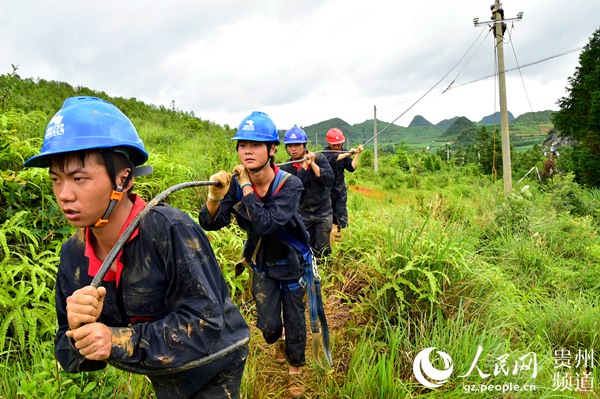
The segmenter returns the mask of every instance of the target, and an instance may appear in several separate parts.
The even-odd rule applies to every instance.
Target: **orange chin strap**
[[[112,191],[110,198],[110,202],[108,207],[106,211],[102,217],[94,225],[94,227],[100,227],[106,225],[108,222],[108,218],[118,201],[122,198],[124,186],[117,186],[116,189]]]

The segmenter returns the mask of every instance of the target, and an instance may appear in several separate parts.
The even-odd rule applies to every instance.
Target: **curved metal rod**
[[[139,374],[156,376],[157,375],[162,375],[175,373],[184,371],[199,367],[217,360],[241,348],[249,343],[250,338],[246,337],[214,353],[189,362],[181,366],[164,369],[147,370],[141,371],[137,368],[124,363],[119,363],[112,361],[107,361],[107,363],[118,369],[128,372]]]
[[[315,151],[315,153],[341,153],[339,154],[346,153],[352,153],[355,151],[345,150],[318,150],[320,151]]]

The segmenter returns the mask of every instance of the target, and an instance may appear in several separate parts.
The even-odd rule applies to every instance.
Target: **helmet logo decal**
[[[246,120],[245,125],[243,126],[241,130],[246,131],[254,131],[254,121],[252,120]]]
[[[296,139],[298,138],[296,134],[294,133],[293,132],[290,136],[291,139]]]
[[[59,114],[56,114],[51,120],[49,123],[45,133],[45,139],[48,139],[55,136],[63,135],[64,133],[64,123],[62,123],[63,116]]]

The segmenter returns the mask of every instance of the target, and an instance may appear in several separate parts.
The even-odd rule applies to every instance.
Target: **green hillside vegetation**
[[[476,124],[465,117],[458,117],[455,121],[442,135],[443,138],[449,137],[453,137],[456,139],[460,136],[467,136],[471,133],[475,135],[479,130]]]
[[[307,398],[513,398],[596,397],[589,386],[600,374],[588,355],[599,350],[600,312],[600,246],[597,233],[600,225],[600,190],[579,187],[559,157],[560,174],[552,173],[539,145],[513,155],[514,188],[512,193],[504,197],[494,131],[490,126],[478,126],[472,147],[451,146],[450,156],[424,147],[441,138],[444,130],[434,126],[406,128],[393,125],[379,137],[389,149],[380,153],[377,175],[371,148],[363,153],[356,173],[348,174],[350,223],[329,259],[319,266],[332,341],[333,367],[321,369],[312,355],[309,335],[308,364],[303,370]],[[53,286],[61,243],[73,232],[56,205],[46,170],[21,168],[23,161],[39,151],[45,126],[67,96],[96,95],[115,103],[132,119],[151,156],[148,163],[154,166],[154,174],[135,179],[136,191],[148,200],[172,185],[191,180],[205,180],[219,169],[231,170],[237,162],[230,126],[219,126],[187,112],[171,110],[59,82],[23,79],[14,74],[0,76],[2,108],[0,112],[0,252],[0,397],[8,399],[37,398],[51,399],[154,398],[146,378],[109,367],[99,372],[68,374],[60,369],[53,357],[53,338],[56,327]],[[252,328],[250,352],[242,384],[242,398],[284,398],[286,365],[277,364],[256,326],[247,272],[235,280],[234,267],[242,251],[244,234],[235,226],[208,234],[232,294]],[[429,390],[415,379],[412,362],[424,348],[436,348],[452,357],[453,372],[439,388]],[[320,142],[329,128],[339,126],[355,145],[373,136],[372,120],[353,127],[338,119],[305,128],[311,139],[318,133]],[[176,192],[167,200],[195,217],[207,194],[205,187]],[[540,181],[534,173],[518,182],[533,166],[540,170]],[[433,366],[444,370],[444,363],[432,353]],[[572,368],[556,368],[557,361],[569,361]],[[287,157],[281,145],[277,154],[278,162]],[[379,130],[388,124],[378,120]],[[456,138],[465,131],[456,128]]]
[[[513,120],[510,124],[511,142],[521,150],[532,148],[536,144],[540,145],[554,127],[551,120],[553,111],[548,110],[546,111],[542,111],[523,114]]]

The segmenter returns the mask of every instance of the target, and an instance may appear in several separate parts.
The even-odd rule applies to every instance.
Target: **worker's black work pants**
[[[255,271],[252,280],[252,293],[256,302],[257,316],[257,326],[262,332],[266,342],[273,345],[281,336],[285,325],[285,356],[290,366],[303,366],[306,362],[305,356],[306,344],[306,328],[305,305],[304,299],[305,289],[297,286],[297,281],[281,282]],[[289,290],[290,286],[296,289]]]
[[[340,192],[332,190],[331,195],[333,214],[333,224],[337,225],[339,230],[348,226],[347,195],[347,190]]]
[[[153,382],[156,398],[161,399],[222,399],[239,398],[241,381],[248,353],[248,346],[245,346],[231,353],[202,366],[180,373],[161,375],[159,385]],[[197,390],[192,392],[192,386]]]
[[[229,370],[225,370],[220,372],[202,388],[202,390],[192,397],[195,399],[237,399],[239,398],[241,382],[246,361],[246,357],[244,357],[243,361],[235,367]]]
[[[331,213],[325,215],[321,214],[314,214],[304,212],[300,213],[310,238],[310,245],[315,255],[319,257],[327,256],[331,253],[330,240],[330,236],[332,228],[333,217]]]

